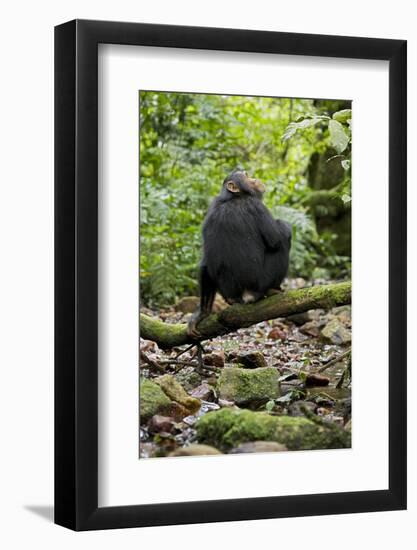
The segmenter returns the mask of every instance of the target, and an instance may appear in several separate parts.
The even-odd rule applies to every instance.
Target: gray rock
[[[233,448],[230,452],[230,454],[253,453],[281,452],[288,450],[286,446],[282,444],[272,441],[255,441],[253,442],[248,442],[240,444],[238,447]]]
[[[321,309],[311,310],[304,312],[291,315],[286,318],[299,326],[311,321],[316,321],[320,319],[320,316],[324,314],[324,310]]]
[[[299,330],[304,334],[314,337],[318,337],[320,334],[320,324],[316,321],[308,321],[308,322],[302,325]]]
[[[351,331],[345,327],[341,321],[336,317],[327,323],[325,327],[322,329],[321,334],[322,339],[333,344],[341,345],[342,344],[347,344],[351,342]]]
[[[262,353],[258,351],[253,352],[248,352],[237,355],[237,362],[247,368],[253,369],[260,368],[268,366],[267,365],[266,361]]]
[[[178,372],[175,376],[176,380],[182,385],[187,392],[189,392],[193,389],[200,385],[202,381],[202,377],[198,374],[192,366],[188,367],[185,367]]]
[[[186,447],[179,448],[172,452],[168,455],[172,457],[191,456],[197,456],[218,455],[223,454],[217,449],[213,447],[208,445],[198,444],[193,444]]]
[[[208,401],[212,400],[215,396],[213,387],[208,384],[204,382],[203,383],[193,390],[191,391],[191,395],[196,398],[204,401]]]
[[[349,305],[344,305],[346,306],[341,306],[334,308],[333,307],[332,313],[334,313],[339,319],[341,321],[345,324],[350,325],[351,323],[351,306]]]
[[[296,401],[291,404],[288,409],[288,412],[290,416],[297,417],[304,417],[305,415],[303,408],[305,407],[314,414],[317,409],[317,404],[314,403],[309,401],[305,401],[301,400],[302,401]]]

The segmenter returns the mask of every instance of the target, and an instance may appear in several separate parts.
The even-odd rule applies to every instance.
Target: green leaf
[[[282,141],[286,141],[293,137],[297,130],[303,130],[311,127],[321,122],[329,120],[329,118],[325,115],[318,115],[307,118],[304,118],[300,120],[298,118],[296,122],[291,122],[287,127],[282,137]]]
[[[353,118],[352,117],[352,110],[350,109],[343,109],[345,110],[341,110],[334,113],[332,118],[338,122],[343,123],[347,123],[349,119]]]
[[[300,371],[298,374],[299,379],[303,382],[305,382],[307,378],[307,373],[303,371]]]
[[[333,147],[334,147],[338,154],[342,153],[348,145],[349,139],[344,130],[341,124],[335,120],[330,120],[329,125],[329,129],[331,142]]]
[[[291,391],[286,394],[280,397],[276,400],[277,403],[284,404],[290,403],[293,399],[292,393]]]
[[[266,411],[270,412],[274,409],[275,405],[275,401],[273,400],[271,400],[267,402],[265,406]]]

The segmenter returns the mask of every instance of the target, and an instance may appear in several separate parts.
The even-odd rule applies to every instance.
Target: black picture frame
[[[406,509],[406,41],[212,28],[205,28],[97,21],[74,20],[55,27],[55,523],[76,530],[86,530],[270,518]],[[98,314],[98,48],[102,43],[265,53],[380,60],[389,61],[389,488],[385,490],[237,499],[112,507],[98,507]]]

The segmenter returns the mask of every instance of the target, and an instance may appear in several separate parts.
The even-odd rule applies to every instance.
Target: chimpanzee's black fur
[[[287,222],[274,219],[262,201],[262,193],[259,189],[260,182],[248,178],[245,172],[235,171],[225,179],[220,193],[211,204],[203,224],[203,256],[200,268],[200,291],[201,299],[200,306],[193,316],[189,324],[189,333],[196,332],[196,324],[211,311],[216,291],[220,293],[228,303],[241,303],[260,300],[271,289],[280,289],[280,285],[287,274],[289,262],[289,253],[291,245],[291,226]],[[232,181],[240,192],[232,192],[227,189],[226,183]]]

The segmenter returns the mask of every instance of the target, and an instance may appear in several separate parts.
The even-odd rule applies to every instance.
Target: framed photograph
[[[395,40],[77,20],[55,27],[55,523],[76,530],[86,530],[406,509],[406,41]]]

